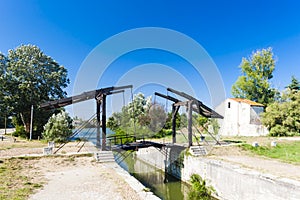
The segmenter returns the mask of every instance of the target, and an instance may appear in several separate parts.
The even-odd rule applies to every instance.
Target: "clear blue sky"
[[[272,83],[274,87],[281,89],[289,83],[293,74],[300,80],[300,1],[284,0],[286,1],[268,0],[261,1],[257,0],[247,1],[234,0],[204,1],[199,0],[191,1],[162,1],[158,0],[148,1],[135,0],[131,1],[86,1],[26,0],[0,0],[0,17],[1,21],[0,34],[0,51],[5,54],[11,49],[23,44],[34,44],[38,46],[46,53],[68,69],[71,84],[67,90],[68,94],[72,94],[72,87],[78,70],[84,59],[99,43],[116,34],[130,29],[144,27],[160,27],[172,29],[188,35],[202,45],[215,62],[220,72],[224,82],[227,97],[231,97],[230,88],[240,74],[239,67],[242,57],[249,57],[254,50],[271,47],[277,58],[276,69]],[[140,64],[151,62],[164,62],[154,52],[146,51],[133,56],[126,57],[133,63]],[[192,84],[198,85],[197,80],[192,80]]]

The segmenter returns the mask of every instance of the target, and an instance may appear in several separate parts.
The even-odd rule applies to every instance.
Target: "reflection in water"
[[[189,185],[185,184],[176,178],[172,176],[166,174],[162,171],[138,159],[134,158],[134,153],[129,154],[128,155],[120,164],[121,167],[127,171],[142,183],[145,187],[150,188],[153,193],[162,199],[167,200],[180,200],[187,199],[187,195],[189,190]],[[117,154],[116,157],[118,157],[121,155]]]

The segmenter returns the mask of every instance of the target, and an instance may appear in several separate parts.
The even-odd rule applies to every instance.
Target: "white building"
[[[264,136],[268,134],[268,131],[266,127],[262,125],[260,118],[260,113],[264,112],[264,105],[256,102],[245,99],[237,98],[230,98],[221,103],[216,109],[217,112],[224,116],[224,119],[218,121],[221,127],[219,134],[222,136]]]

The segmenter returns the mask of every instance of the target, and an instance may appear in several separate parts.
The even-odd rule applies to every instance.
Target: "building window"
[[[231,103],[229,101],[228,103],[228,108],[232,107],[231,106]]]

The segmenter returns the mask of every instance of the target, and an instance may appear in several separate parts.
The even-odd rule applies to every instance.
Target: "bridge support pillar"
[[[192,107],[194,102],[192,101],[188,101],[187,111],[188,111],[187,117],[188,123],[188,147],[192,146],[192,110],[193,112]]]
[[[176,116],[179,110],[180,106],[176,106],[174,103],[172,106],[172,143],[175,144],[176,142]]]
[[[106,150],[106,96],[107,95],[103,94],[102,99],[102,124],[101,122],[102,126],[102,151]]]
[[[100,142],[100,108],[101,104],[98,100],[96,103],[97,108],[96,106],[96,113],[97,125],[97,129],[96,142],[96,146],[99,147],[100,147],[101,143]]]

